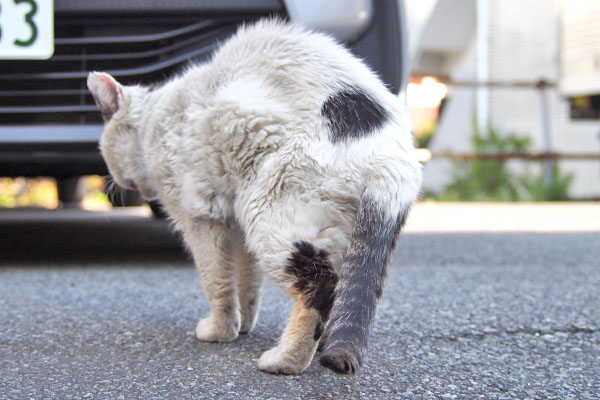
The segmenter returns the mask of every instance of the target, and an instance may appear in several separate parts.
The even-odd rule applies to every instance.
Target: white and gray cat
[[[104,117],[105,125],[100,148],[111,174],[121,187],[138,189],[144,198],[161,200],[191,250],[210,304],[210,315],[199,322],[195,334],[200,341],[229,342],[254,328],[259,307],[263,272],[290,294],[296,303],[279,343],[260,357],[257,366],[265,372],[289,374],[300,373],[309,365],[321,340],[324,347],[320,360],[323,365],[340,373],[355,373],[364,360],[370,327],[381,292],[390,253],[421,184],[421,168],[416,158],[407,114],[398,100],[366,66],[330,37],[279,21],[265,20],[242,28],[216,52],[210,62],[195,66],[159,87],[123,86],[106,73],[91,72],[87,83]]]

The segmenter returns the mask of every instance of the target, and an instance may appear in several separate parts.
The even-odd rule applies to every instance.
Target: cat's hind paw
[[[256,323],[258,314],[258,309],[255,305],[251,305],[246,307],[242,307],[241,314],[241,323],[239,332],[242,334],[246,334],[250,332],[254,327]]]
[[[208,317],[199,321],[196,327],[195,331],[197,339],[204,342],[216,342],[225,343],[230,342],[237,338],[239,331],[239,324],[223,321],[215,322],[212,317]]]
[[[283,353],[279,347],[275,347],[262,354],[258,361],[258,368],[262,371],[273,374],[284,374],[288,375],[301,373],[307,366],[297,362],[297,361]]]
[[[255,321],[242,320],[242,323],[240,327],[239,333],[242,334],[247,334],[251,332],[255,325]]]

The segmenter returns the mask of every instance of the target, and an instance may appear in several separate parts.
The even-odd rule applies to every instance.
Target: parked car
[[[149,84],[166,79],[189,63],[205,61],[220,43],[229,37],[239,25],[269,16],[287,19],[332,33],[377,71],[392,91],[399,94],[405,86],[407,74],[405,25],[401,0],[327,0],[174,0],[55,0],[49,16],[40,14],[53,2],[47,0],[0,0],[0,14],[12,13],[10,26],[0,26],[0,176],[49,176],[57,179],[60,201],[75,200],[77,178],[86,175],[104,175],[108,173],[98,150],[98,141],[102,131],[100,114],[86,88],[86,78],[89,70],[107,71],[126,84],[136,83]],[[28,46],[33,47],[44,40],[49,41],[44,55],[27,54]],[[54,37],[44,31],[54,21]],[[20,37],[10,40],[10,34],[18,28]],[[16,48],[18,54],[13,54],[6,46]],[[32,57],[46,57],[50,58],[39,60],[28,59]]]

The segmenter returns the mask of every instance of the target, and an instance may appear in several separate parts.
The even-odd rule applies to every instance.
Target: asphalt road
[[[301,376],[272,376],[256,370],[257,357],[275,344],[292,305],[285,294],[268,282],[256,330],[229,344],[207,344],[196,341],[193,331],[197,320],[209,310],[194,268],[165,223],[131,211],[114,214],[77,212],[0,211],[0,399],[341,399],[600,399],[600,206],[525,209],[506,206],[488,207],[425,204],[416,208],[397,249],[371,337],[369,358],[357,377],[337,376],[314,361]],[[562,220],[563,224],[535,224],[535,220]],[[515,224],[505,223],[513,215]]]

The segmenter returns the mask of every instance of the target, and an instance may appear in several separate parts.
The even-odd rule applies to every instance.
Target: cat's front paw
[[[230,342],[237,338],[239,331],[239,323],[234,323],[226,321],[216,321],[210,316],[199,321],[195,331],[197,339],[204,342],[219,342],[223,343]]]
[[[263,371],[274,374],[300,374],[308,365],[303,365],[287,355],[277,346],[263,353],[258,361],[258,368]]]

